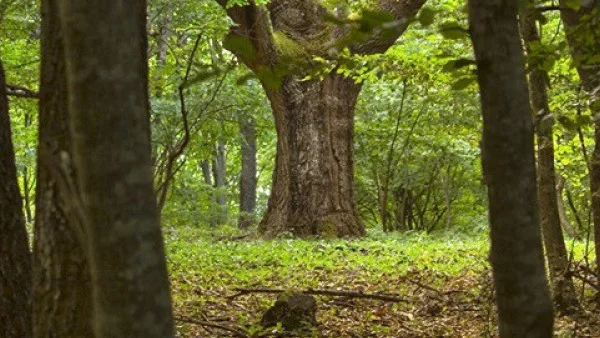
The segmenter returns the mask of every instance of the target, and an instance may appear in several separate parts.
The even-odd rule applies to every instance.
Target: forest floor
[[[318,304],[317,317],[318,329],[311,337],[497,337],[491,275],[487,259],[488,245],[486,234],[471,236],[453,234],[426,235],[417,233],[388,235],[376,232],[361,240],[303,240],[281,239],[273,241],[264,241],[230,232],[216,235],[189,228],[172,228],[165,231],[166,242],[178,331],[181,337],[278,337],[277,329],[264,330],[258,325],[262,315],[276,300],[277,294],[257,292],[241,293],[239,289],[336,291],[348,292],[350,296],[316,296]],[[596,320],[600,313],[590,305],[591,290],[578,283],[579,288],[586,296],[586,311],[582,316],[556,318],[556,337],[600,337],[600,322]],[[392,300],[368,299],[351,296],[366,294],[390,295]],[[584,244],[574,243],[575,261],[583,256]]]

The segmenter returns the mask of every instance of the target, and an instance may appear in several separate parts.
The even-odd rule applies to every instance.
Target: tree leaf
[[[426,27],[431,25],[434,21],[435,16],[435,12],[433,9],[429,8],[422,8],[420,12],[418,19],[422,26]]]

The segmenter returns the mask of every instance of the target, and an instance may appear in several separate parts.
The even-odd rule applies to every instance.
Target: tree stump
[[[278,297],[274,305],[265,312],[261,320],[261,325],[265,328],[277,326],[280,322],[284,330],[289,331],[306,331],[313,330],[316,326],[316,313],[317,305],[314,297],[303,293],[281,293]]]

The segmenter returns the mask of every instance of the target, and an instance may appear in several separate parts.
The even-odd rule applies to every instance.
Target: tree
[[[67,87],[69,98],[70,127],[73,141],[73,162],[76,168],[81,197],[93,291],[95,334],[100,337],[174,337],[173,323],[165,258],[158,210],[155,198],[152,175],[149,118],[146,22],[146,4],[145,0],[111,1],[96,0],[92,1],[63,0],[59,2],[61,24],[65,40]]]
[[[558,311],[564,314],[569,314],[579,309],[579,304],[572,279],[568,274],[569,263],[560,220],[556,187],[556,173],[554,160],[553,117],[549,107],[546,81],[548,74],[542,67],[543,57],[540,53],[539,48],[541,41],[536,24],[535,16],[537,12],[533,7],[534,2],[530,1],[528,5],[532,8],[520,14],[520,29],[527,51],[529,70],[529,78],[528,82],[531,106],[535,116],[535,130],[537,138],[537,159],[538,193],[543,240],[549,267],[554,302]]]
[[[31,327],[31,265],[27,234],[25,226],[21,197],[17,180],[17,174],[10,122],[8,102],[4,70],[2,63],[0,61],[0,181],[2,185],[0,192],[0,252],[0,304],[0,327],[5,337],[14,338],[26,338],[32,336]]]
[[[483,115],[483,163],[484,177],[488,188],[489,214],[491,229],[491,250],[490,257],[494,278],[499,320],[500,337],[552,337],[553,311],[546,278],[539,223],[533,136],[533,125],[517,18],[517,1],[505,0],[492,2],[485,0],[468,0],[470,29],[475,52]]]
[[[92,297],[91,280],[87,258],[83,228],[83,218],[80,212],[80,199],[75,170],[71,162],[72,152],[72,143],[69,131],[68,93],[67,88],[63,36],[58,15],[58,4],[56,0],[43,0],[42,6],[41,69],[39,113],[36,200],[34,232],[33,303],[34,337],[64,337],[68,336],[93,337],[92,318]]]
[[[600,263],[600,122],[597,118],[600,113],[600,43],[600,0],[581,2],[580,6],[574,6],[570,1],[561,0],[561,18],[565,28],[566,36],[574,63],[580,78],[581,87],[589,96],[589,108],[594,119],[594,139],[595,145],[591,157],[589,173],[591,196],[591,205],[594,228],[594,240],[596,255],[596,261]],[[597,264],[597,271],[600,272],[600,264]]]
[[[226,41],[228,46],[260,79],[272,107],[278,138],[276,159],[271,192],[266,213],[258,228],[267,238],[285,232],[300,236],[320,235],[331,236],[361,236],[366,231],[354,204],[353,161],[354,109],[361,86],[352,79],[338,74],[334,71],[319,78],[302,81],[309,71],[312,55],[328,58],[340,52],[341,47],[354,38],[356,31],[326,19],[333,12],[310,0],[272,1],[265,7],[251,1],[245,6],[227,6],[227,0],[218,0],[236,25]],[[423,5],[426,0],[379,0],[375,9],[377,19],[386,18],[394,27],[390,31],[372,27],[349,46],[350,52],[358,55],[384,53],[406,29],[411,19]],[[363,20],[363,26],[373,26],[373,21]],[[345,20],[343,9],[338,11]]]
[[[216,202],[218,206],[217,223],[220,224],[226,224],[228,216],[226,189],[227,182],[226,181],[226,170],[227,172],[226,164],[225,143],[220,140],[216,142],[216,146],[212,161],[212,168],[214,179],[214,186],[216,190]]]
[[[253,223],[257,196],[257,146],[256,123],[254,117],[246,117],[242,116],[240,120],[241,148],[241,161],[240,184],[240,213],[238,225],[241,230],[247,228]]]

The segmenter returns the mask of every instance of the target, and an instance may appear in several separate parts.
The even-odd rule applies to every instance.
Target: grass
[[[431,235],[420,233],[389,234],[373,231],[366,238],[355,240],[313,240],[281,239],[270,241],[250,239],[235,240],[237,232],[232,229],[222,230],[217,234],[194,228],[170,228],[165,231],[167,254],[179,331],[183,337],[228,337],[228,333],[220,329],[202,327],[191,322],[199,320],[235,328],[249,337],[269,336],[269,332],[257,326],[261,316],[273,303],[276,296],[267,294],[251,294],[232,299],[236,288],[249,288],[316,289],[390,293],[411,299],[406,303],[390,303],[374,300],[341,299],[337,297],[318,297],[319,304],[318,317],[320,337],[338,336],[343,337],[426,337],[430,336],[451,337],[479,337],[494,334],[493,299],[491,295],[491,280],[487,258],[489,245],[487,234],[465,235],[447,232]],[[562,336],[569,337],[573,323],[567,322]],[[584,245],[577,242],[575,254],[581,257]]]

